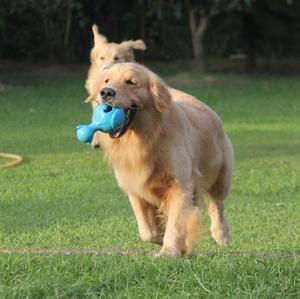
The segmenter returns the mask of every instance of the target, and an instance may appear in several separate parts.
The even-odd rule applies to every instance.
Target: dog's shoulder
[[[193,123],[195,127],[204,128],[214,127],[218,130],[222,130],[222,122],[218,114],[212,109],[207,105],[195,97],[179,90],[171,88],[168,89],[170,93],[174,104],[179,108],[181,112],[185,114],[189,120]]]

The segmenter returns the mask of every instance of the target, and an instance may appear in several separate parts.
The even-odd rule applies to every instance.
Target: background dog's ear
[[[158,77],[156,75],[152,74],[150,78],[150,92],[153,98],[154,104],[155,107],[157,111],[162,112],[168,109],[169,102],[171,101],[171,96],[168,90],[168,88],[166,84]]]
[[[99,29],[97,25],[95,23],[92,27],[93,34],[94,38],[94,45],[98,45],[107,43],[107,38],[103,35],[99,33]]]
[[[145,50],[147,49],[146,45],[143,40],[135,40],[137,41],[133,41],[132,48],[138,50]]]
[[[137,40],[133,41],[131,40],[129,41],[125,41],[121,43],[121,45],[130,49],[142,50],[146,50],[146,45],[143,40]]]

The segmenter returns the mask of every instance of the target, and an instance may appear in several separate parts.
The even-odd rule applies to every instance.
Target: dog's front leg
[[[160,255],[165,255],[175,257],[185,254],[189,255],[192,251],[194,243],[199,237],[201,230],[201,220],[199,208],[194,204],[193,197],[193,191],[187,191],[177,186],[171,188],[168,192],[166,199],[167,201],[167,221],[166,230],[163,241],[163,246],[159,254]]]
[[[159,227],[157,223],[157,213],[155,208],[143,199],[137,196],[129,195],[129,200],[133,209],[136,219],[138,226],[139,233],[142,240],[146,242],[150,242],[160,244],[162,244],[163,233]]]

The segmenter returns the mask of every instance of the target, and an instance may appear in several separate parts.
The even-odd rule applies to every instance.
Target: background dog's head
[[[93,25],[92,29],[94,37],[94,46],[91,52],[91,64],[95,64],[100,70],[110,66],[115,63],[124,62],[134,61],[134,54],[133,50],[146,50],[146,44],[141,40],[134,40],[125,41],[119,44],[117,43],[109,43],[106,37],[99,33],[98,25]]]
[[[126,128],[122,128],[123,131],[118,132],[113,138],[121,137],[130,127],[139,131],[148,131],[160,118],[162,113],[167,110],[171,97],[169,93],[168,88],[164,82],[156,75],[151,71],[145,67],[136,63],[123,63],[115,64],[99,73],[97,80],[93,84],[93,94],[87,98],[85,102],[89,103],[95,100],[101,103],[106,103],[109,105],[122,108],[126,111],[127,123]]]
[[[117,43],[109,43],[106,37],[99,33],[98,25],[93,25],[92,29],[94,38],[94,46],[92,50],[90,55],[91,65],[86,86],[89,92],[91,92],[91,86],[94,80],[94,75],[106,68],[116,63],[120,63],[130,61],[134,61],[134,50],[146,50],[146,44],[141,40],[135,40],[125,41],[119,44]],[[98,148],[100,145],[100,138],[96,132],[93,138],[91,145],[94,148]],[[92,104],[93,110],[97,107],[98,103],[94,101],[90,104]]]

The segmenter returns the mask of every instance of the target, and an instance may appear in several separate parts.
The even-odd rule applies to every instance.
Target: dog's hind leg
[[[229,140],[227,138],[224,154],[224,162],[217,179],[215,183],[209,192],[210,197],[210,201],[208,207],[208,211],[211,221],[211,226],[210,230],[214,239],[219,245],[224,246],[228,245],[230,240],[230,231],[229,226],[224,214],[224,201],[229,192],[231,183],[232,174],[233,154],[232,147]]]
[[[137,196],[129,195],[129,200],[133,209],[138,226],[139,233],[141,238],[144,242],[150,242],[160,244],[162,244],[163,234],[162,230],[159,226],[157,222],[157,209],[151,205],[143,199]]]
[[[230,240],[230,231],[228,223],[224,215],[224,202],[221,200],[216,199],[212,198],[210,201],[208,208],[209,215],[211,220],[211,226],[210,228],[212,236],[218,245],[223,246],[225,246],[229,244]]]

